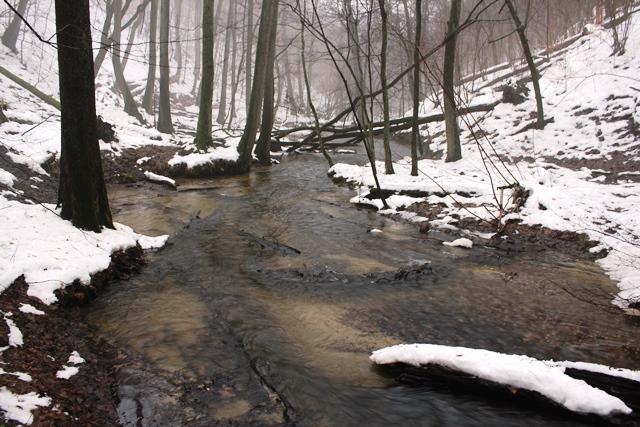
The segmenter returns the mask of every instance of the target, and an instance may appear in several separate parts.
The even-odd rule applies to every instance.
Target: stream
[[[638,327],[623,315],[609,312],[580,299],[607,306],[616,287],[595,263],[575,260],[557,251],[527,251],[514,255],[478,244],[472,250],[444,247],[441,242],[449,236],[436,232],[421,234],[416,227],[348,204],[354,190],[334,185],[326,175],[327,166],[320,153],[286,157],[278,167],[256,168],[247,176],[183,182],[178,193],[158,187],[113,187],[110,192],[115,219],[141,233],[173,235],[166,247],[152,255],[140,274],[127,281],[115,283],[87,311],[88,322],[119,351],[117,374],[120,421],[126,425],[185,425],[418,426],[449,425],[453,426],[580,425],[583,421],[562,412],[533,409],[514,400],[506,402],[475,392],[453,392],[440,384],[402,385],[376,371],[367,358],[372,350],[407,341],[482,348],[546,359],[586,361],[630,368],[640,367]],[[359,155],[338,155],[337,161],[353,162]]]

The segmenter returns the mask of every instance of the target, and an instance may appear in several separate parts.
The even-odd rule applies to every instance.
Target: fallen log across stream
[[[357,126],[348,126],[346,127],[330,127],[324,129],[322,139],[324,143],[336,140],[341,140],[345,139],[352,143],[360,142],[363,136],[363,134]],[[396,132],[409,129],[413,126],[413,117],[404,117],[391,120],[389,122],[391,132]],[[460,109],[459,113],[462,115],[471,113],[492,111],[500,102],[496,101],[491,103],[478,105]],[[278,139],[297,132],[314,131],[315,126],[300,126],[295,128],[289,129],[277,130],[273,132],[273,137]],[[435,122],[444,121],[444,114],[439,113],[420,117],[418,119],[419,125],[422,125]],[[304,143],[292,143],[288,151],[292,151],[303,146],[315,145],[319,143],[319,139],[315,137],[309,140],[305,139]],[[384,122],[381,121],[372,123],[373,131],[373,135],[380,135],[384,133]],[[288,143],[282,142],[283,146]],[[325,134],[330,132],[330,136]]]

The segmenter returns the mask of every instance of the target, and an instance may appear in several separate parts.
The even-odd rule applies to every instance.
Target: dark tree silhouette
[[[103,174],[98,142],[95,100],[94,68],[90,22],[89,0],[55,0],[58,51],[60,99],[61,103],[61,140],[59,202],[62,218],[69,220],[77,227],[97,232],[103,227],[113,228],[113,224]]]

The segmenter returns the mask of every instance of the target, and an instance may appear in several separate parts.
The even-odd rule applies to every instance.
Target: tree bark
[[[233,7],[234,2],[229,0],[227,15],[227,24],[225,32],[225,41],[223,57],[223,66],[221,78],[221,91],[217,120],[217,124],[224,125],[226,117],[227,103],[227,80],[229,68],[229,62],[231,39],[231,31],[230,31],[232,23]]]
[[[205,151],[212,143],[211,129],[212,127],[212,111],[213,91],[214,69],[213,46],[214,35],[213,24],[214,0],[203,0],[202,23],[202,73],[200,95],[200,105],[195,145],[199,151]]]
[[[120,59],[122,22],[122,0],[113,0],[114,18],[114,30],[112,38],[115,46],[112,50],[112,62],[116,86],[123,97],[124,103],[124,111],[135,118],[142,123],[146,123],[139,111],[136,103],[125,79]]]
[[[95,99],[94,70],[90,21],[89,0],[79,0],[71,2],[67,0],[55,0],[58,48],[59,80],[61,103],[61,144],[59,202],[61,206],[61,217],[71,221],[74,226],[100,233],[102,227],[113,228],[113,224],[103,174],[98,142]]]
[[[389,124],[390,114],[388,89],[386,89],[387,83],[387,56],[388,34],[388,17],[386,9],[386,0],[378,0],[381,17],[382,33],[381,58],[380,79],[383,90],[383,108],[384,130],[384,136],[383,140],[385,156],[385,174],[394,174],[391,149],[390,146],[390,131]]]
[[[420,137],[418,119],[419,115],[420,93],[420,64],[421,60],[420,49],[420,44],[422,28],[422,13],[421,0],[416,0],[415,12],[416,16],[416,26],[414,44],[414,53],[413,57],[414,63],[413,88],[413,122],[411,138],[411,155],[412,161],[411,176],[418,176],[418,154],[417,149]]]
[[[461,151],[458,122],[457,121],[457,105],[455,97],[455,66],[457,35],[457,29],[459,24],[461,9],[461,0],[452,0],[447,30],[449,39],[445,46],[443,73],[443,88],[445,121],[447,145],[447,149],[446,162],[452,162],[461,159]]]
[[[149,39],[149,62],[146,86],[142,106],[148,114],[155,114],[155,90],[157,61],[157,41],[158,7],[158,0],[151,0]]]
[[[22,17],[15,15],[8,26],[4,33],[2,37],[2,43],[7,47],[13,51],[17,51],[16,49],[18,37],[20,32],[20,28],[22,21]],[[23,18],[27,9],[28,0],[20,0],[17,9],[18,12]]]
[[[174,131],[172,122],[170,102],[170,75],[169,52],[169,33],[170,11],[170,0],[161,0],[160,37],[160,77],[159,110],[159,116],[157,125],[157,129],[163,133],[173,133]]]
[[[246,121],[244,132],[238,147],[239,155],[238,165],[240,170],[248,171],[250,167],[255,139],[257,132],[257,125],[259,118],[263,101],[265,84],[267,73],[268,56],[272,27],[277,24],[278,0],[264,1],[262,5],[261,18],[258,35],[258,43],[256,53],[255,64],[249,110]]]
[[[537,129],[544,129],[545,125],[543,101],[539,81],[539,75],[525,32],[526,27],[521,23],[516,10],[511,0],[504,0],[510,12],[512,18],[516,26],[516,30],[518,34],[526,61],[530,70],[533,85],[535,94],[537,109]]]
[[[274,110],[274,72],[277,31],[277,22],[271,22],[268,58],[267,63],[267,72],[265,84],[260,134],[256,146],[255,153],[261,164],[270,164],[270,152],[271,134],[273,127],[275,113]]]

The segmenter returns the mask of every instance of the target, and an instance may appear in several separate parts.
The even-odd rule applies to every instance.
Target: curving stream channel
[[[514,400],[506,402],[476,392],[452,391],[442,384],[400,385],[376,371],[367,359],[371,350],[402,342],[424,342],[481,348],[559,360],[579,360],[632,368],[640,367],[637,326],[620,314],[613,314],[577,298],[607,306],[616,287],[593,262],[577,261],[555,251],[521,253],[516,256],[478,245],[471,250],[443,247],[439,233],[420,234],[415,227],[348,204],[353,190],[335,186],[326,176],[326,164],[319,154],[294,156],[269,169],[256,168],[250,175],[205,181],[182,182],[181,191],[119,187],[110,191],[115,218],[146,234],[172,233],[168,246],[149,257],[149,264],[132,280],[114,284],[86,313],[90,323],[119,350],[117,374],[120,421],[126,425],[280,425],[288,423],[305,426],[433,426],[579,425],[582,421],[561,412],[533,409]],[[354,162],[354,156],[343,156],[343,161]],[[383,233],[369,233],[375,227]]]

